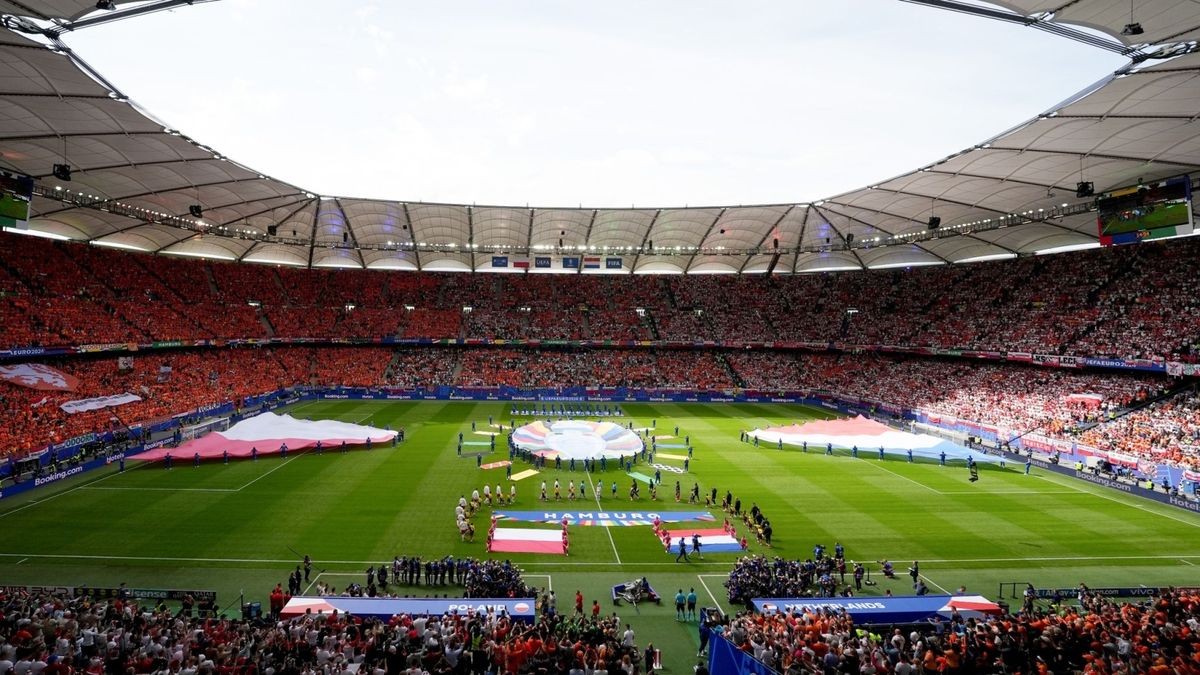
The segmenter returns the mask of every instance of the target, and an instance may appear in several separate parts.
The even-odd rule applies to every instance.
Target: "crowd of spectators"
[[[1200,596],[1193,591],[1172,591],[1146,602],[1128,603],[1111,600],[1081,587],[1079,606],[1060,606],[981,618],[966,618],[954,611],[948,619],[921,626],[885,629],[857,627],[845,613],[813,610],[767,614],[741,611],[724,625],[710,627],[745,652],[784,675],[831,673],[894,673],[898,675],[921,673],[1082,673],[1090,675],[1117,673],[1200,673]]]
[[[153,607],[125,597],[108,600],[73,599],[18,591],[0,592],[0,675],[48,674],[129,675],[148,673],[195,675],[278,673],[282,675],[338,675],[357,672],[372,675],[581,673],[604,669],[613,674],[633,675],[646,672],[632,630],[614,614],[608,616],[559,613],[545,603],[535,624],[523,624],[497,613],[468,611],[435,616],[399,615],[383,620],[319,611],[288,620],[196,617],[191,610],[169,611],[164,603]]]
[[[1200,471],[1200,392],[1188,390],[1156,404],[1127,414],[1112,422],[1090,428],[1081,434],[1080,442],[1088,446],[1107,451],[1111,450],[1153,461]]]
[[[474,349],[462,352],[460,372],[452,384],[468,387],[512,386],[556,388],[579,386],[602,388],[620,387],[710,389],[727,389],[733,386],[731,375],[715,354],[707,352],[640,350],[607,350],[573,351],[513,349]]]
[[[95,431],[107,431],[185,413],[207,404],[231,401],[281,388],[304,384],[342,384],[368,386],[380,384],[391,354],[386,350],[365,348],[281,347],[160,352],[132,357],[130,369],[121,370],[116,356],[56,359],[46,363],[80,380],[75,392],[42,391],[0,383],[0,455],[23,453]],[[142,400],[110,408],[72,414],[63,411],[59,405],[68,401],[125,393],[137,394]]]
[[[897,357],[869,354],[784,354],[764,352],[739,352],[727,356],[732,368],[746,388],[762,390],[817,390],[934,413],[947,417],[993,425],[1018,434],[1035,430],[1051,434],[1063,434],[1105,419],[1110,414],[1152,395],[1169,385],[1165,379],[1151,375],[1080,372],[1067,369],[947,359]]]
[[[763,350],[721,351],[622,349],[403,348],[294,346],[139,353],[132,357],[132,369],[119,371],[116,356],[55,359],[49,364],[81,379],[76,392],[42,392],[6,385],[0,386],[0,444],[9,451],[34,449],[91,431],[184,412],[200,405],[296,385],[425,388],[440,386],[565,388],[569,387],[733,390],[739,388],[761,391],[797,390],[832,393],[855,400],[921,410],[940,416],[987,424],[1014,434],[1029,432],[1076,439],[1090,446],[1194,466],[1198,428],[1195,395],[1158,404],[1107,425],[1096,426],[1169,385],[1168,380],[1147,375],[1117,374],[988,362],[862,354],[784,353]],[[58,409],[61,402],[127,392],[142,396],[143,401],[101,411],[69,415]],[[172,369],[165,381],[159,381],[162,366]]]
[[[0,343],[15,346],[273,336],[251,303],[261,306],[278,337],[378,337],[397,334],[410,338],[556,339],[760,340],[879,345],[1180,360],[1200,359],[1200,242],[1185,240],[965,265],[805,275],[702,275],[678,277],[588,275],[408,273],[296,268],[147,256],[77,244],[0,234],[6,254],[0,265]]]

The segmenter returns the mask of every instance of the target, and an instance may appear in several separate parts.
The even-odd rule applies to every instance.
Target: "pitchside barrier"
[[[195,603],[195,608],[201,617],[213,614],[217,611],[216,599],[217,595],[216,591],[195,589],[160,589],[116,587],[63,586],[53,585],[2,585],[0,592],[9,595],[20,593],[27,593],[35,595],[48,595],[63,598],[122,599],[127,598],[140,599],[182,601],[189,596]]]
[[[1092,595],[1123,598],[1154,597],[1173,591],[1195,592],[1200,589],[1193,587],[1158,587],[1139,586],[1135,587],[1116,587],[1088,588],[1087,592]],[[1034,588],[1035,598],[1043,600],[1058,597],[1064,600],[1077,599],[1079,592],[1078,586],[1070,588]],[[1022,599],[1029,582],[1004,582],[999,584],[999,599],[1006,598],[1007,591],[1012,599]]]

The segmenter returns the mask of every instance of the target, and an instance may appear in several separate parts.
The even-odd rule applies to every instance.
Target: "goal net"
[[[186,441],[202,437],[210,432],[227,430],[229,427],[229,417],[223,417],[209,420],[199,424],[181,427],[182,440]]]

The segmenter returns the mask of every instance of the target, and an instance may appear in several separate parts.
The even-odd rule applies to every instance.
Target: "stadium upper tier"
[[[1196,44],[1200,7],[1192,0],[1140,0],[1132,10],[1110,0],[996,2],[1006,10],[969,11],[1044,30],[1128,56],[1130,63],[1049,110],[958,153],[853,191],[816,200],[777,204],[692,207],[576,208],[447,204],[326,196],[253,170],[152,117],[90,67],[60,38],[92,25],[190,1],[117,2],[115,12],[96,11],[88,0],[0,0],[9,30],[0,31],[0,165],[38,179],[30,227],[56,236],[139,250],[240,261],[275,262],[313,267],[443,270],[530,267],[563,272],[794,272],[956,262],[1095,243],[1098,232],[1091,197],[1077,196],[1078,183],[1090,184],[1098,193],[1190,172],[1200,167],[1200,138],[1193,126],[1200,105],[1200,57]],[[54,164],[68,164],[74,172],[69,182],[55,178]]]
[[[177,340],[260,338],[401,338],[716,341],[734,345],[749,341],[772,341],[882,345],[1193,361],[1200,352],[1200,241],[1184,240],[970,265],[823,275],[681,276],[663,277],[391,273],[357,270],[311,270],[169,258],[13,235],[0,235],[0,349]]]

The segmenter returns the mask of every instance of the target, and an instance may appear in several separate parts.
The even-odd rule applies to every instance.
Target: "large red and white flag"
[[[75,377],[43,364],[33,363],[24,363],[5,366],[0,366],[0,379],[14,385],[40,390],[73,391],[78,385],[79,381]]]

